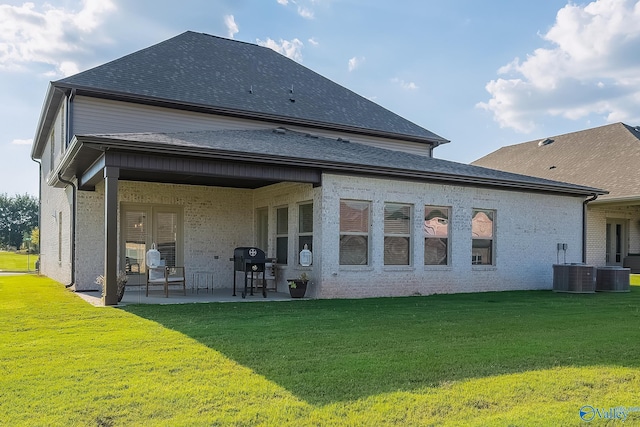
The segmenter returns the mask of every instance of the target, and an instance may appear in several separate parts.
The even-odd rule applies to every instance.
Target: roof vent
[[[281,127],[277,128],[272,131],[277,134],[284,134],[286,133],[286,129]]]
[[[318,139],[318,135],[314,135],[314,134],[307,133],[305,136],[309,138]]]
[[[636,126],[633,128],[636,132],[640,132],[640,126]]]
[[[538,146],[541,147],[547,145],[548,145],[554,142],[554,140],[549,138],[545,138],[547,139],[541,140],[538,142]]]
[[[338,137],[337,140],[339,142],[343,142],[348,143],[351,142],[347,139],[344,139],[340,137]]]
[[[550,170],[555,169],[556,169],[556,166],[554,165],[549,167]]]

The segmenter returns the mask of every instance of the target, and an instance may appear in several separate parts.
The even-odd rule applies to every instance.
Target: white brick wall
[[[567,262],[581,262],[581,219],[582,200],[577,198],[466,187],[330,175],[323,175],[322,212],[323,219],[321,241],[323,257],[316,296],[324,298],[347,297],[365,297],[520,289],[550,289],[552,285],[552,265],[557,262],[557,243],[568,243]],[[339,199],[367,200],[372,202],[371,263],[366,268],[339,266]],[[411,203],[414,207],[413,264],[408,267],[391,267],[383,265],[383,208],[385,202]],[[423,266],[422,215],[424,205],[451,206],[450,228],[451,266]],[[471,214],[473,208],[494,209],[496,213],[496,266],[471,266]]]
[[[40,272],[45,275],[66,285],[71,282],[71,250],[70,235],[72,215],[71,209],[72,205],[72,188],[62,189],[54,188],[47,186],[47,178],[51,176],[52,154],[54,169],[64,152],[63,125],[64,111],[62,107],[58,112],[52,130],[54,136],[53,140],[49,137],[41,159],[42,173],[40,185],[42,189],[40,201],[41,207],[40,230]],[[61,227],[61,243],[59,239],[59,223]]]
[[[308,295],[321,298],[364,297],[519,289],[550,289],[552,285],[552,265],[558,261],[557,243],[568,243],[567,262],[581,262],[581,219],[582,199],[576,198],[465,187],[324,174],[322,186],[315,188],[306,184],[282,183],[256,190],[125,182],[119,182],[119,204],[182,206],[184,229],[184,259],[188,272],[214,272],[216,287],[230,287],[233,280],[233,265],[229,260],[235,247],[255,245],[256,226],[255,209],[267,207],[269,212],[269,256],[275,256],[275,208],[289,206],[289,264],[281,268],[279,290],[286,291],[286,280],[307,271],[313,281]],[[78,290],[95,289],[95,277],[102,273],[104,258],[104,187],[98,184],[95,192],[78,192],[77,261],[76,285]],[[341,199],[368,200],[372,205],[371,264],[364,268],[339,266],[339,204]],[[412,265],[407,267],[383,266],[383,211],[385,202],[407,203],[413,207]],[[450,239],[451,253],[449,266],[424,266],[422,219],[424,205],[451,206]],[[496,210],[496,266],[471,266],[471,215],[474,208]],[[298,204],[310,201],[314,202],[314,262],[312,268],[302,268],[297,263]],[[58,199],[64,205],[69,203],[68,197]]]

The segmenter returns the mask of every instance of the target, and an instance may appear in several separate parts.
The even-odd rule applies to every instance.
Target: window
[[[425,206],[424,213],[423,234],[424,232],[424,265],[448,265],[448,261],[449,221],[449,208],[441,207]]]
[[[472,264],[477,265],[494,265],[493,249],[494,245],[494,229],[495,211],[489,210],[474,209],[472,216]]]
[[[410,248],[411,224],[411,205],[391,203],[386,203],[384,207],[384,265],[410,265]]]
[[[298,247],[298,251],[303,251],[305,243],[310,251],[313,251],[312,247],[313,235],[313,203],[308,203],[299,205]]]
[[[362,201],[340,200],[340,232],[339,261],[340,265],[368,265],[369,247],[370,202]]]
[[[288,207],[276,208],[276,256],[278,263],[284,264],[288,264]]]

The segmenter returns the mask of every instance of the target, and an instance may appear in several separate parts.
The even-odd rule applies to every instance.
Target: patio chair
[[[156,267],[148,267],[146,274],[146,296],[148,296],[149,288],[150,285],[163,285],[165,295],[168,299],[169,293],[169,286],[182,286],[183,293],[186,297],[186,278],[185,267],[176,266],[174,267],[160,265]]]
[[[265,264],[264,279],[263,283],[263,273],[259,272],[251,273],[254,280],[262,282],[262,287],[268,290],[277,291],[277,269],[276,258],[268,259]],[[268,287],[269,280],[273,283],[272,288]]]

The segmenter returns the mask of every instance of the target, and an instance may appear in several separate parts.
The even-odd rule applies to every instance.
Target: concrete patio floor
[[[234,290],[225,288],[204,290],[201,289],[197,292],[191,289],[187,289],[186,297],[179,289],[170,289],[169,298],[165,297],[164,292],[161,288],[150,289],[149,296],[145,296],[146,290],[144,286],[133,286],[126,288],[122,301],[116,307],[120,307],[132,304],[177,304],[196,303],[225,302],[254,302],[277,301],[291,301],[292,299],[289,293],[270,291],[267,292],[267,297],[263,298],[261,289],[257,291],[254,289],[254,295],[248,295],[243,299],[241,296],[241,289],[236,289],[236,297],[232,296]],[[91,304],[97,306],[102,306],[101,291],[79,291],[75,294]]]

